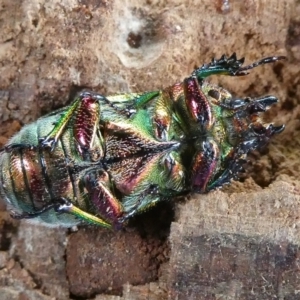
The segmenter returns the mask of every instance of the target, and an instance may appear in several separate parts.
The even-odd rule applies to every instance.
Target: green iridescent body
[[[224,89],[204,81],[204,77],[221,74],[236,76],[246,75],[248,70],[262,64],[276,61],[284,57],[270,57],[246,67],[242,67],[243,59],[237,60],[234,53],[230,58],[223,57],[199,68],[183,81],[160,91],[119,95],[105,97],[99,94],[86,92],[79,95],[71,105],[41,118],[34,123],[23,127],[0,152],[0,190],[15,218],[29,218],[52,225],[72,226],[84,222],[100,225],[106,227],[120,227],[132,216],[145,210],[163,200],[170,200],[178,196],[193,192],[203,193],[218,188],[236,178],[241,170],[248,152],[261,147],[275,134],[283,130],[283,126],[263,125],[258,115],[278,100],[271,95],[255,99],[234,99],[230,93]]]

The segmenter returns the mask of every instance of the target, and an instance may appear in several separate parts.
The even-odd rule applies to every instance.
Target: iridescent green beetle
[[[238,59],[235,54],[228,58],[224,56],[197,69],[186,79],[163,90],[143,93],[125,94],[105,97],[99,94],[88,92],[81,93],[71,105],[41,118],[34,123],[23,127],[0,152],[0,191],[14,217],[32,219],[54,226],[58,225],[71,226],[84,222],[114,228],[123,226],[130,217],[154,205],[159,201],[166,200],[192,192],[205,193],[222,186],[237,177],[249,151],[262,147],[273,135],[282,131],[284,126],[263,125],[258,115],[278,100],[272,96],[265,96],[254,99],[246,98],[235,98],[225,89],[208,83],[204,79],[211,75],[224,75],[237,76],[246,75],[247,71],[260,65],[281,60],[282,56],[265,58],[246,67],[241,67],[245,59]]]

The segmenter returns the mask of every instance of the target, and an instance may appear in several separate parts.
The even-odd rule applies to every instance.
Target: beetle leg
[[[76,138],[77,142],[82,143],[83,148],[87,141],[81,137],[87,134],[84,130],[85,121],[83,118],[87,115],[92,115],[89,111],[90,109],[94,109],[93,105],[96,106],[97,100],[89,93],[82,93],[68,108],[62,115],[51,131],[47,136],[40,139],[40,146],[42,147],[51,148],[51,151],[53,151],[59,138],[68,124],[72,118],[77,117],[77,124],[79,121],[79,126],[76,126],[76,119],[75,122],[75,131],[77,135]],[[90,124],[94,125],[91,121]],[[82,129],[80,125],[83,125]],[[98,110],[98,114],[100,113]]]
[[[63,113],[61,117],[55,125],[54,127],[48,135],[40,139],[39,143],[42,148],[50,148],[52,152],[53,151],[56,145],[58,140],[68,123],[80,104],[81,100],[80,97],[73,102],[71,106],[69,106],[67,110]]]
[[[242,172],[245,172],[243,165],[247,162],[241,155],[241,158],[239,158],[231,160],[228,166],[220,176],[217,176],[217,180],[214,181],[208,185],[207,186],[205,192],[208,192],[215,189],[220,188],[226,184],[229,184],[231,180],[233,180],[237,179]]]
[[[139,109],[137,108],[141,108],[154,98],[158,96],[160,93],[160,91],[153,91],[151,92],[147,92],[143,94],[142,94],[137,98],[135,99],[134,104],[134,108]]]
[[[119,108],[118,106],[102,95],[86,92],[81,93],[62,115],[52,130],[47,136],[40,139],[40,147],[50,148],[53,151],[59,138],[70,121],[74,119],[74,136],[81,149],[90,149],[96,129],[99,123],[100,113],[100,107],[101,103],[106,104],[117,112],[129,116],[133,113],[132,109],[136,109],[142,107],[159,94],[159,91],[150,92],[139,95],[134,101],[132,107],[127,107],[124,109]]]
[[[234,53],[228,58],[223,54],[220,59],[216,60],[217,59],[213,59],[210,63],[202,65],[201,67],[195,70],[192,74],[192,76],[197,78],[198,80],[202,81],[203,79],[212,75],[219,75],[240,76],[247,75],[248,73],[247,71],[252,69],[260,65],[271,63],[275,62],[279,60],[286,59],[286,56],[276,56],[264,58],[247,66],[243,67],[242,66],[244,62],[244,58],[238,59],[237,60],[236,53]]]
[[[215,120],[210,103],[199,86],[197,79],[193,77],[189,77],[184,80],[184,88],[186,107],[188,108],[190,115],[194,121],[196,121],[203,129],[208,130],[211,128]]]
[[[30,219],[35,218],[52,209],[57,213],[67,213],[71,214],[75,216],[81,220],[91,224],[98,225],[103,226],[101,227],[111,228],[111,225],[100,218],[97,217],[82,210],[75,206],[68,200],[64,198],[60,198],[59,200],[54,200],[53,203],[45,205],[40,209],[34,212],[29,212],[31,213],[25,212],[21,213],[11,212],[11,217],[15,219]]]
[[[207,192],[211,190],[216,188],[221,187],[225,184],[229,183],[233,179],[237,179],[239,174],[244,171],[243,165],[247,162],[245,159],[247,154],[252,150],[263,147],[269,140],[272,136],[281,132],[284,128],[284,126],[275,126],[272,124],[266,127],[259,123],[253,123],[243,141],[239,144],[229,156],[228,160],[224,162],[226,166],[223,172],[214,177],[218,178],[207,185],[205,191]]]
[[[183,185],[185,185],[186,175],[186,171],[181,158],[178,152],[176,151],[172,151],[169,153],[162,159],[161,164],[162,164],[164,169],[164,173],[162,173],[162,176],[167,178],[167,179],[164,185],[164,189],[160,190],[162,191],[160,192],[164,194],[164,191],[171,190],[172,192],[181,190]]]
[[[193,158],[192,166],[191,187],[193,192],[203,193],[207,191],[207,187],[209,182],[212,178],[217,167],[220,155],[220,151],[218,145],[212,139],[201,142],[200,148]]]
[[[160,95],[160,91],[150,91],[152,92],[148,92],[140,94],[135,95],[135,97],[127,99],[126,102],[127,102],[125,106],[123,105],[122,107],[122,101],[118,102],[117,100],[117,96],[112,96],[111,99],[114,99],[115,103],[111,102],[111,107],[117,112],[128,118],[129,118],[136,113],[136,110],[142,108],[149,103],[149,101]],[[120,105],[121,103],[121,106],[117,106]]]
[[[276,61],[286,59],[286,57],[284,56],[273,56],[271,57],[267,57],[262,59],[247,66],[245,66],[230,74],[228,75],[235,76],[243,76],[248,74],[250,73],[245,71],[250,70],[264,64],[276,62]]]
[[[130,218],[138,213],[143,211],[150,207],[155,205],[161,198],[162,195],[160,195],[158,185],[154,184],[150,184],[147,188],[143,188],[142,192],[137,193],[133,193],[130,197],[124,200],[124,209],[126,205],[128,207],[121,218],[120,216],[119,220],[118,220],[120,224],[124,223]],[[133,199],[135,201],[130,201]]]
[[[146,179],[139,184],[131,193],[130,195],[124,197],[123,201],[124,211],[123,221],[119,220],[122,222],[128,219],[132,216],[145,210],[153,206],[158,202],[187,194],[187,191],[182,190],[182,188],[185,184],[186,176],[186,172],[179,154],[175,151],[171,151],[162,157],[159,161],[157,176],[155,176],[150,180]],[[165,178],[166,180],[162,183],[160,178]]]
[[[109,223],[102,219],[92,214],[86,212],[74,205],[68,200],[64,198],[60,198],[60,204],[55,204],[54,208],[57,213],[67,213],[71,214],[75,216],[79,219],[90,224],[97,225],[107,228],[111,228],[112,227]]]
[[[123,206],[121,202],[117,199],[113,193],[112,185],[109,177],[108,173],[102,170],[98,170],[96,171],[91,171],[86,174],[84,178],[84,184],[88,192],[89,198],[93,206],[95,211],[105,220],[109,223],[115,225],[119,226],[119,220],[123,215]]]
[[[122,224],[135,215],[141,213],[154,206],[159,202],[169,200],[175,197],[186,196],[189,191],[181,191],[183,190],[178,191],[171,189],[161,189],[158,184],[148,184],[148,187],[141,187],[144,189],[141,191],[136,191],[128,197],[125,197],[123,202],[124,210],[123,216],[118,219],[119,223]]]
[[[124,197],[124,205],[118,200],[112,192],[109,176],[106,172],[102,171],[98,172],[93,171],[87,174],[85,180],[85,185],[88,191],[89,197],[96,211],[101,217],[115,228],[117,229],[122,227],[132,216],[154,205],[161,200],[163,196],[168,196],[161,193],[157,184],[148,184],[147,187],[143,186],[139,186],[139,191],[133,192],[128,198]],[[172,190],[172,196],[176,195]],[[127,206],[127,210],[125,210],[125,205]],[[91,222],[88,218],[86,221]]]
[[[109,100],[99,94],[94,94],[87,92],[82,92],[75,100],[67,109],[62,115],[51,131],[48,135],[40,139],[40,146],[44,148],[50,148],[52,152],[56,145],[59,138],[70,121],[74,122],[73,123],[74,129],[74,137],[78,144],[81,149],[86,149],[90,148],[90,144],[93,140],[95,133],[97,124],[98,125],[100,114],[100,102],[104,101],[109,103]]]

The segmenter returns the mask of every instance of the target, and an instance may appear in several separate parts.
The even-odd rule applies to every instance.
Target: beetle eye
[[[216,89],[212,89],[208,91],[208,95],[213,98],[217,100],[219,100],[220,96],[220,95],[219,91],[215,90]]]

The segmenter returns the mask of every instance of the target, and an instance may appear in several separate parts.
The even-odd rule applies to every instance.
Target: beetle
[[[92,92],[81,92],[70,105],[51,113],[24,127],[0,151],[0,190],[14,218],[20,219],[24,218],[54,226],[62,225],[68,227],[82,223],[94,224],[109,228],[119,228],[125,225],[129,218],[151,207],[160,201],[167,200],[190,193],[205,193],[220,187],[237,178],[243,167],[248,153],[265,145],[273,135],[282,132],[285,126],[264,125],[259,115],[279,100],[273,96],[235,98],[226,89],[212,84],[205,80],[208,76],[215,75],[244,76],[250,70],[260,65],[271,63],[286,58],[282,56],[276,56],[264,58],[247,66],[243,66],[244,58],[237,59],[235,52],[229,57],[223,56],[194,70],[191,75],[180,82],[161,90],[139,93],[132,93],[107,96]]]

